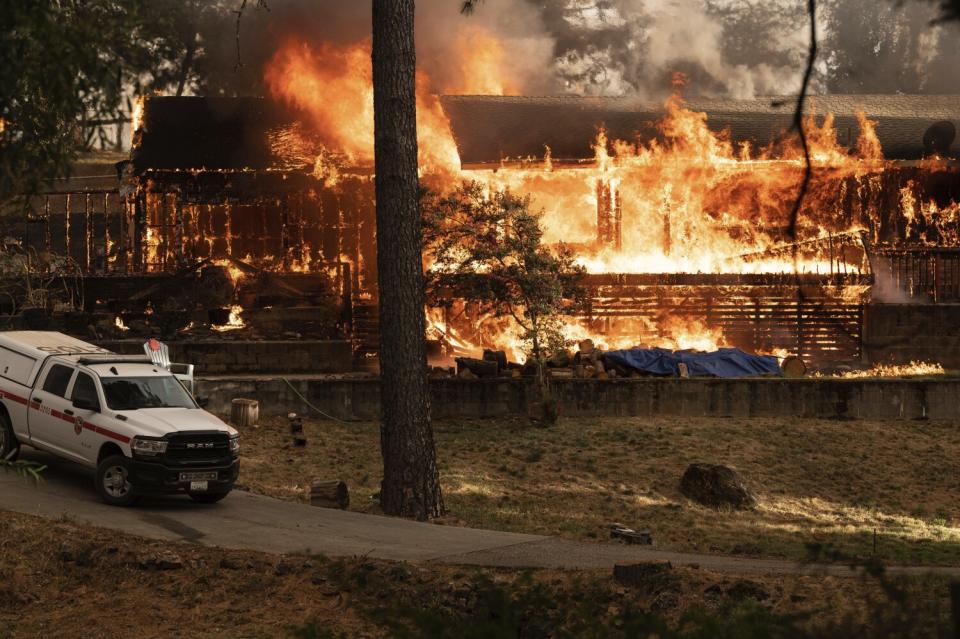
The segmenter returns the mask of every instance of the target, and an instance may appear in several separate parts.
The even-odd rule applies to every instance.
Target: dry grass
[[[811,544],[849,556],[866,557],[875,553],[883,560],[900,563],[960,564],[960,441],[954,424],[928,421],[840,421],[785,419],[696,419],[607,418],[601,419],[565,419],[552,428],[538,428],[519,420],[443,422],[435,425],[443,486],[452,524],[556,535],[577,539],[604,539],[611,521],[651,531],[659,547],[700,552],[806,558]],[[310,478],[340,478],[349,482],[353,510],[375,512],[380,478],[379,439],[377,425],[306,421],[309,444],[304,450],[290,447],[285,420],[276,418],[244,433],[242,484],[250,490],[288,499],[304,500]],[[723,463],[736,468],[759,497],[759,507],[752,512],[718,511],[696,505],[678,493],[678,480],[689,462]]]
[[[544,588],[551,606],[536,612],[538,624],[549,628],[588,624],[610,629],[621,610],[651,610],[670,620],[693,608],[715,611],[750,598],[776,613],[812,613],[816,622],[851,617],[859,626],[870,603],[882,600],[875,581],[813,576],[723,576],[692,568],[674,569],[628,588],[614,582],[608,572],[517,571],[379,562],[361,558],[333,560],[312,556],[281,556],[150,540],[78,524],[0,511],[0,637],[84,638],[89,637],[284,637],[311,621],[318,632],[296,636],[388,637],[383,618],[404,609],[439,610],[469,620],[478,610],[477,601],[484,583],[496,583],[514,598],[532,587]],[[942,607],[948,589],[942,579],[902,581],[918,602]]]

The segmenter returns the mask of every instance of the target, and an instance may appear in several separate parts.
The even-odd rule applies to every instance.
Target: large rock
[[[727,466],[697,463],[689,465],[681,478],[680,485],[681,493],[692,500],[704,505],[715,507],[728,506],[739,509],[748,509],[756,506],[756,499],[746,487],[738,474]]]

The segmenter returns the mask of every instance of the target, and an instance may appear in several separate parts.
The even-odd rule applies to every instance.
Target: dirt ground
[[[450,523],[587,540],[605,540],[612,521],[651,532],[657,546],[673,550],[804,559],[819,551],[820,558],[875,557],[894,563],[960,564],[960,440],[954,423],[929,421],[839,421],[792,419],[676,418],[604,418],[600,419],[564,419],[552,427],[531,426],[526,420],[448,421],[435,424],[440,470]],[[241,484],[248,490],[286,499],[306,500],[310,479],[343,479],[349,484],[352,510],[376,513],[380,474],[379,434],[376,424],[305,420],[308,446],[292,448],[286,419],[269,419],[243,433]],[[736,469],[760,499],[754,511],[718,511],[697,505],[680,495],[678,484],[685,467],[692,462],[723,463]]]
[[[672,568],[624,586],[605,572],[516,571],[378,562],[360,557],[336,561],[314,556],[282,556],[146,540],[108,530],[0,511],[0,638],[37,637],[137,637],[142,639],[177,637],[373,637],[398,635],[395,625],[429,613],[473,623],[515,624],[521,631],[499,636],[555,636],[561,628],[577,636],[605,636],[617,633],[624,610],[647,610],[673,622],[696,608],[716,613],[743,604],[774,614],[816,614],[816,619],[858,617],[881,593],[876,581],[812,576],[748,577],[723,576],[692,568]],[[909,591],[938,610],[948,590],[943,580],[910,581]],[[492,584],[517,604],[509,605],[487,595]],[[409,636],[422,636],[424,625]]]

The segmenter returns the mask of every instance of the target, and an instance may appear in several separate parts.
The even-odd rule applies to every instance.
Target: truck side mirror
[[[209,404],[209,397],[195,397],[195,401],[200,408],[206,408]]]
[[[84,398],[74,398],[72,402],[73,407],[82,410],[99,411],[99,406],[94,402]]]

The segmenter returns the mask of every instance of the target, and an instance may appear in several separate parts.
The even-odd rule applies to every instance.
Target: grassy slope
[[[954,424],[922,421],[827,421],[823,420],[606,418],[566,420],[551,428],[535,428],[522,421],[455,421],[435,425],[443,484],[453,524],[558,535],[576,539],[604,539],[611,521],[651,531],[659,547],[679,550],[805,558],[810,542],[862,558],[872,554],[876,529],[877,553],[885,561],[960,564],[960,507],[955,497],[960,486],[960,441]],[[307,421],[308,446],[304,449],[290,448],[285,420],[276,418],[244,433],[242,483],[247,489],[283,498],[303,500],[310,478],[341,478],[349,482],[353,510],[375,512],[380,469],[377,425]],[[678,494],[678,481],[687,464],[698,461],[727,464],[737,469],[760,498],[760,506],[755,512],[719,512],[695,505]]]
[[[596,636],[609,636],[623,610],[651,610],[669,621],[694,608],[719,611],[736,602],[756,600],[762,607],[778,613],[815,613],[818,624],[850,618],[856,626],[873,615],[864,612],[872,601],[883,600],[875,581],[812,576],[728,577],[690,568],[669,570],[628,588],[618,584],[605,572],[566,573],[554,571],[523,572],[369,561],[365,557],[333,561],[321,557],[283,556],[147,540],[78,524],[0,511],[0,637],[140,637],[144,639],[175,637],[282,637],[312,621],[317,632],[298,636],[385,637],[384,618],[396,621],[412,611],[440,612],[454,619],[452,636],[459,636],[458,624],[492,620],[483,610],[484,584],[494,582],[512,598],[522,599],[535,588],[549,605],[538,607],[536,597],[526,596],[526,609],[517,622],[524,636],[552,636],[562,627],[580,637],[589,629]],[[902,581],[923,608],[913,616],[940,616],[947,589],[943,579]],[[544,635],[530,629],[545,628]]]

